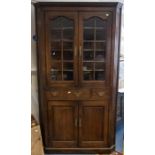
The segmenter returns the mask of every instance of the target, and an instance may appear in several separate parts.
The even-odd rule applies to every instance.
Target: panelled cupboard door
[[[77,145],[77,122],[78,113],[78,109],[77,105],[73,102],[69,101],[49,101],[48,104],[48,136],[49,134],[48,140],[50,145],[49,147],[59,148],[76,147]]]
[[[104,101],[84,101],[86,102],[81,102],[79,109],[79,146],[82,147],[89,148],[87,147],[101,148],[106,146],[107,142],[107,137],[108,117],[108,110],[106,104],[102,103]]]
[[[112,17],[111,13],[107,11],[103,12],[80,12],[79,15],[79,57],[80,71],[79,76],[80,82],[84,84],[89,83],[102,84],[106,81],[107,83],[110,75],[110,62],[111,42],[111,35]]]
[[[77,12],[65,12],[61,11],[57,12],[55,11],[53,12],[46,12],[45,24],[46,28],[45,27],[46,35],[46,64],[47,84],[53,86],[54,84],[75,85],[77,82],[77,42],[78,22],[78,16]]]

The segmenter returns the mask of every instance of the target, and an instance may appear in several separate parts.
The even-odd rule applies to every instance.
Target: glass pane
[[[74,34],[73,36],[74,32],[73,34],[73,29],[64,29],[63,31],[63,35],[64,39],[73,40]]]
[[[94,29],[85,29],[84,32],[84,40],[94,40]]]
[[[104,80],[105,74],[105,70],[104,72],[105,67],[106,45],[106,21],[102,19],[99,17],[91,17],[91,18],[84,20],[83,35],[83,61],[85,61],[83,64],[83,79],[86,80]]]
[[[84,64],[83,62],[83,71],[93,71],[93,63],[89,62],[85,62]]]
[[[63,75],[63,79],[66,80],[73,80],[73,63],[67,62],[66,61],[63,65],[63,71],[64,69]]]
[[[93,77],[93,72],[91,71],[84,71],[83,74],[83,79],[86,80],[94,80]]]
[[[87,49],[94,49],[94,43],[92,42],[84,42],[84,50]]]
[[[94,27],[94,18],[94,17],[87,20],[85,20],[84,25],[84,27]]]
[[[54,18],[53,21],[53,23],[52,21],[50,27],[55,28],[59,28],[68,27],[72,27],[73,25],[73,21],[68,19],[65,17],[56,17],[58,18]]]
[[[95,54],[95,60],[98,61],[103,61],[104,63],[105,59],[105,55],[104,51],[96,51]]]
[[[100,27],[105,28],[106,26],[106,22],[100,18],[97,17],[95,18],[96,22],[96,27]]]
[[[63,80],[73,80],[73,71],[64,71],[63,74]]]
[[[68,49],[69,50],[64,50],[63,53],[63,59],[66,60],[73,60],[73,51]]]
[[[105,80],[105,72],[103,71],[95,71],[95,80]]]
[[[105,29],[96,29],[96,40],[105,40],[106,38]]]
[[[66,71],[73,71],[73,63],[67,62],[66,61],[63,65],[64,70],[63,68],[63,70]]]
[[[62,78],[61,71],[62,73],[61,68],[61,63],[52,63],[51,70],[51,80],[62,80]]]
[[[83,79],[86,80],[93,80],[93,72],[94,74],[93,69],[93,63],[89,62],[87,63],[83,63]]]
[[[96,43],[96,47],[97,51],[99,49],[104,49],[105,51],[105,42],[96,42],[95,45]]]
[[[64,41],[63,44],[63,49],[66,49],[64,50],[69,49],[73,49],[73,42],[68,42]]]
[[[93,60],[94,59],[93,54],[95,52],[91,51],[84,51],[83,56],[83,60]]]
[[[74,38],[74,24],[73,20],[70,19],[62,16],[59,16],[59,17],[52,19],[50,24],[50,28],[51,48],[51,79],[54,80],[73,80],[73,62],[63,62],[65,61],[69,61],[73,60],[73,56]],[[58,61],[53,61],[56,60]]]
[[[96,63],[95,64],[95,71],[104,71],[104,62],[98,62]]]
[[[51,30],[51,39],[54,40],[60,40],[61,38],[61,30]]]

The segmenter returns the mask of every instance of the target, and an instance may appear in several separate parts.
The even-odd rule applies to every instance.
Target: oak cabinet
[[[55,2],[46,3],[40,2],[35,4],[36,8],[36,19],[37,35],[38,75],[40,111],[40,118],[45,152],[48,153],[109,153],[113,151],[115,147],[115,114],[117,87],[118,69],[119,47],[120,30],[121,4],[119,3],[61,3],[53,3]]]

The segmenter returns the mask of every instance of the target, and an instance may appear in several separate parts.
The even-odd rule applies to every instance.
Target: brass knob
[[[71,91],[68,91],[67,94],[71,94]]]
[[[109,13],[104,14],[107,16],[109,16]]]

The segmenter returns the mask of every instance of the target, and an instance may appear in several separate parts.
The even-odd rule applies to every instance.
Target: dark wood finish
[[[106,147],[107,143],[107,122],[108,110],[107,103],[106,103],[102,101],[86,101],[80,103],[79,114],[79,137],[80,141],[79,142],[79,146],[82,147],[89,148],[87,147],[101,148]]]
[[[120,39],[121,3],[77,3],[79,2],[71,3],[68,2],[62,3],[51,2],[47,3],[40,2],[35,4],[36,8],[37,47],[38,65],[39,102],[41,131],[42,131],[44,147],[46,153],[111,153],[115,147],[115,131],[116,111],[116,107],[118,72],[119,42]],[[61,26],[58,22],[58,26],[51,30],[53,19],[57,19],[61,17]],[[67,37],[72,31],[74,36],[73,40],[67,39],[64,36],[66,29],[74,29],[71,31],[67,32]],[[88,27],[84,25],[84,21],[88,19],[93,19],[95,22],[95,26],[91,27],[89,22]],[[105,29],[106,34],[101,33],[101,37],[106,39],[97,40],[97,34],[100,35],[97,31],[99,29]],[[65,51],[69,52],[73,52],[73,59],[66,59],[64,55]],[[86,59],[85,60],[83,51],[93,51],[93,58],[86,55]],[[106,23],[105,27],[101,25],[96,28],[96,23],[98,19]],[[95,55],[97,51],[100,51],[100,59],[104,54],[104,59],[97,60]],[[67,18],[73,22],[73,27],[65,27],[64,24],[68,25]],[[50,34],[57,33],[56,37],[61,38],[58,40],[54,40]],[[86,48],[83,44],[84,42],[88,42],[92,49]],[[57,55],[56,60],[54,59],[55,51]],[[92,30],[92,34],[85,30]],[[60,42],[60,44],[53,45],[56,42]],[[73,68],[68,65],[73,63]],[[93,33],[94,38],[90,39]],[[85,32],[86,38],[83,37]],[[72,72],[74,77],[72,80]]]
[[[49,146],[52,147],[59,148],[76,147],[77,145],[77,130],[78,112],[78,108],[76,103],[69,101],[49,101],[48,104],[48,122],[49,120],[48,129],[48,135]]]

